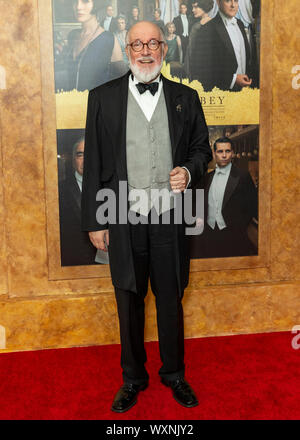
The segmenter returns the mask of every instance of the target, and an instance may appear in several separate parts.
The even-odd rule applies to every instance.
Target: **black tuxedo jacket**
[[[176,32],[175,32],[178,36],[182,37],[183,33],[183,25],[180,14],[172,20],[176,28]],[[188,30],[190,34],[191,23],[191,20],[189,16],[187,14],[188,24]]]
[[[199,80],[205,91],[210,91],[215,87],[224,90],[230,90],[230,86],[238,66],[233,46],[220,14],[218,13],[215,18],[211,20],[199,28],[195,37],[196,44],[193,45],[193,49],[190,58],[190,78]],[[253,56],[250,61],[250,48],[243,24],[240,20],[236,20],[242,33],[245,45],[246,57],[246,74],[254,80],[250,87],[257,87],[256,78],[258,77],[257,70],[257,63]],[[237,86],[233,90],[240,90]]]
[[[246,233],[247,228],[253,217],[258,219],[258,205],[257,190],[249,173],[249,172],[241,169],[232,164],[231,170],[229,175],[224,194],[222,209],[222,215],[227,227],[232,230]],[[208,194],[215,172],[215,170],[205,176],[204,182],[205,222],[205,228],[207,224],[208,204]]]
[[[61,266],[84,265],[95,264],[96,249],[92,244],[87,233],[81,231],[81,193],[74,175],[70,175],[64,182],[60,182],[59,188],[60,222]]]
[[[118,28],[118,23],[117,18],[113,17],[112,17],[108,31],[112,33],[117,32]],[[100,25],[103,27],[104,27],[104,24],[105,18],[101,21]]]
[[[110,188],[115,192],[117,201],[117,223],[119,216],[118,208],[120,199],[128,200],[128,194],[119,194],[119,181],[127,181],[126,146],[126,131],[128,88],[128,79],[130,72],[122,77],[109,82],[96,88],[89,92],[85,140],[84,167],[82,199],[82,228],[86,231],[94,231],[108,229],[110,235],[109,256],[112,281],[115,286],[125,290],[136,291],[136,284],[131,245],[129,224],[112,224],[100,225],[96,220],[96,212],[99,204],[96,200],[96,194],[100,188]],[[211,152],[208,140],[208,131],[200,102],[196,91],[181,84],[170,81],[162,76],[164,92],[168,115],[169,129],[172,148],[173,166],[186,166],[191,173],[191,184],[195,185],[205,173],[208,163],[211,159]],[[185,225],[176,225],[176,235],[174,239],[177,249],[176,253],[178,272],[178,279],[182,289],[188,284],[189,260],[187,245],[184,236]],[[126,214],[129,207],[127,203]]]

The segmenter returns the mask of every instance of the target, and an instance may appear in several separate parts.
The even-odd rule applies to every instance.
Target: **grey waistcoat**
[[[129,197],[130,210],[138,212],[143,215],[147,216],[153,205],[158,215],[174,207],[174,199],[168,195],[171,189],[169,182],[169,172],[173,169],[172,152],[169,130],[167,110],[163,90],[161,93],[157,105],[150,121],[147,120],[142,110],[129,89],[128,98],[127,115],[126,138],[127,169],[128,179],[128,188],[134,198],[131,202]],[[147,198],[138,198],[135,194],[140,194],[137,190],[143,190],[147,193]],[[153,190],[165,190],[165,197],[158,197]]]

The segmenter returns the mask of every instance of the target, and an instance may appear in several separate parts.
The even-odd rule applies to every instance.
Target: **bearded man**
[[[169,81],[160,74],[162,63],[168,49],[161,29],[153,23],[143,21],[134,25],[128,32],[126,51],[130,64],[131,71],[124,76],[96,88],[89,93],[85,143],[85,161],[82,197],[82,226],[97,249],[108,250],[112,281],[114,286],[119,318],[121,346],[121,362],[124,382],[114,399],[111,409],[116,412],[124,412],[136,404],[139,391],[147,389],[149,376],[145,367],[146,355],[144,344],[144,299],[147,293],[149,276],[156,302],[159,343],[162,366],[159,371],[162,383],[172,389],[174,398],[184,407],[192,407],[198,404],[195,394],[185,379],[182,296],[188,282],[189,268],[188,244],[185,235],[185,225],[174,222],[174,192],[179,198],[188,185],[193,186],[201,179],[211,158],[207,127],[197,93],[184,85]],[[117,213],[114,221],[97,216],[106,202],[96,199],[97,192],[103,189],[110,190],[115,194]],[[155,190],[165,190],[170,196],[168,203],[156,203]],[[131,195],[135,190],[146,195],[138,204],[133,203]],[[120,220],[124,211],[124,197],[127,221]],[[126,195],[119,184],[126,182]],[[165,222],[167,213],[170,221]],[[134,216],[138,221],[130,221]]]

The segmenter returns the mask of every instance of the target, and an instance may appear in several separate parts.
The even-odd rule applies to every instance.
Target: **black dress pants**
[[[147,359],[144,344],[144,326],[145,322],[144,309],[144,299],[147,293],[149,277],[152,291],[155,295],[160,354],[162,363],[159,373],[161,377],[171,380],[184,376],[184,340],[183,313],[181,301],[184,292],[179,291],[176,270],[174,243],[173,209],[170,224],[162,224],[162,216],[159,216],[159,224],[151,224],[149,214],[147,224],[130,225],[131,237],[137,287],[137,293],[120,289],[115,287],[115,292],[118,310],[120,328],[121,350],[121,364],[124,382],[129,382],[137,384],[141,384],[147,381],[149,377],[145,365]]]

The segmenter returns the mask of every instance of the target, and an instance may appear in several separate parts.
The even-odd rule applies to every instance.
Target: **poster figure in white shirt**
[[[239,6],[238,10],[237,17],[238,18],[242,20],[245,27],[248,26],[253,23],[254,20],[253,15],[253,8],[252,1],[250,0],[239,0]],[[214,5],[212,9],[209,13],[210,18],[214,18],[217,14],[219,10],[218,4],[217,0],[214,0]]]
[[[195,38],[196,44],[193,45],[190,62],[190,80],[198,80],[202,85],[205,91],[210,91],[215,87],[221,90],[239,91],[246,87],[258,87],[258,70],[255,52],[251,52],[249,41],[246,34],[243,22],[236,18],[239,6],[239,0],[217,0],[219,11],[216,16],[205,25],[200,27]]]

